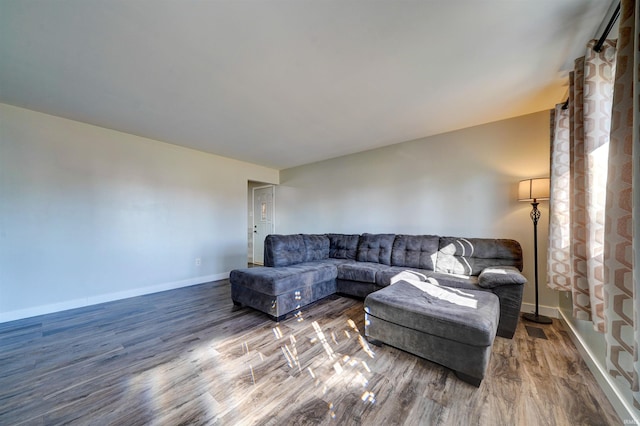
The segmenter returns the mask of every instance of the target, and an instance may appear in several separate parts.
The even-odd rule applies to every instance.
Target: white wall
[[[510,238],[518,240],[523,245],[525,266],[524,273],[530,282],[525,289],[525,303],[534,303],[533,276],[533,227],[529,214],[532,205],[517,201],[517,183],[523,178],[549,176],[549,113],[545,111],[516,118],[465,129],[281,171],[281,185],[277,187],[276,220],[278,233],[319,233],[332,232],[345,233],[382,232],[416,234],[432,234],[471,237]],[[540,207],[543,215],[538,228],[539,250],[540,304],[552,307],[554,312],[558,304],[558,293],[545,287],[548,225],[548,202],[543,202]]]
[[[0,103],[0,322],[58,310],[223,278],[234,268],[247,266],[247,181],[254,180],[277,183],[278,171],[164,143],[6,105]],[[197,257],[203,260],[199,267],[194,263]]]

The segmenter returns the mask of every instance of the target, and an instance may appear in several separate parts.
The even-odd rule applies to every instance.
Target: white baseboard
[[[229,277],[229,272],[223,273],[196,277],[184,280],[169,282],[156,285],[117,292],[87,297],[51,304],[32,307],[30,308],[0,313],[0,323],[1,323],[48,314],[78,308],[144,295],[154,293],[215,281],[225,279]]]
[[[560,318],[559,309],[556,307],[545,306],[539,305],[538,310],[539,314],[543,316],[554,318]],[[527,303],[522,303],[521,308],[521,312],[526,313],[535,313],[535,304]]]
[[[602,367],[597,361],[597,359],[569,320],[565,317],[564,312],[560,311],[560,319],[576,347],[601,388],[623,422],[623,424],[631,424],[640,425],[640,416],[638,412],[624,397],[619,391],[612,378]]]

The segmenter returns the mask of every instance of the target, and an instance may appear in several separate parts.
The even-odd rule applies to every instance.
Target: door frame
[[[271,210],[272,224],[271,233],[275,233],[275,205],[276,201],[275,196],[275,184],[267,184],[252,188],[252,207],[251,205],[252,217],[252,260],[255,264],[256,242],[256,237],[255,228],[256,224],[255,209],[256,199],[255,195],[255,191],[260,189],[271,188],[272,196],[272,206]],[[264,264],[264,258],[263,261]]]

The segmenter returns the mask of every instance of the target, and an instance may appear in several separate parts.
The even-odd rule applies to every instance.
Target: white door
[[[274,233],[274,193],[275,187],[271,185],[269,186],[254,188],[253,193],[253,263],[264,265],[264,241],[266,236]]]

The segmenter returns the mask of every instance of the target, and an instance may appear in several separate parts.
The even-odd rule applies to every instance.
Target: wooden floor
[[[541,327],[549,340],[529,337],[522,322],[514,339],[496,338],[487,377],[478,389],[458,380],[448,369],[387,346],[369,347],[364,338],[363,302],[337,295],[323,300],[278,324],[252,309],[232,307],[229,285],[226,280],[64,312],[0,324],[0,425],[40,424],[127,425],[227,424],[294,425],[302,424],[355,425],[405,424],[410,425],[610,425],[622,424],[559,323]]]

